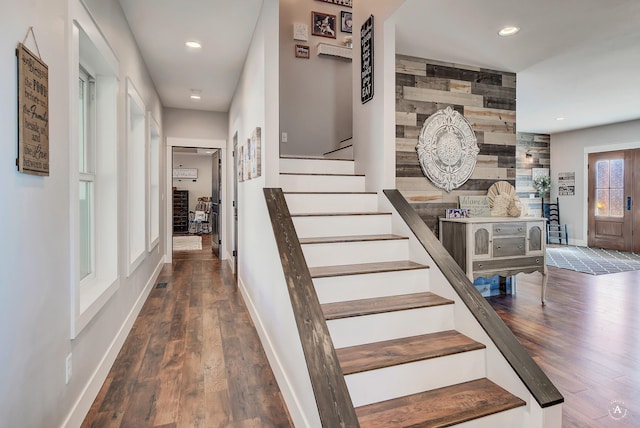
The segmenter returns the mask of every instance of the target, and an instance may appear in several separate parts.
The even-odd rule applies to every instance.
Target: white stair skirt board
[[[297,217],[293,217],[293,222],[297,233],[300,238],[317,237],[343,236],[386,234],[391,233],[391,215],[387,214],[375,214],[373,215],[321,216]]]
[[[359,316],[330,320],[326,321],[335,348],[339,348],[393,339],[454,329],[453,320],[453,304],[445,305]]]
[[[290,213],[294,214],[299,213],[339,213],[368,212],[375,212],[378,208],[377,194],[365,193],[323,193],[319,194],[315,193],[285,193],[285,197]]]
[[[343,175],[295,175],[279,174],[280,186],[284,192],[363,192],[365,189],[365,176]]]
[[[302,248],[308,267],[340,265],[408,260],[409,256],[408,239],[400,239],[398,240],[366,241],[354,242],[303,244]]]
[[[280,173],[308,173],[331,174],[354,174],[354,161],[350,160],[307,159],[281,158],[279,163],[280,169]]]
[[[363,299],[425,292],[429,291],[429,269],[415,269],[410,270],[365,274],[336,276],[338,277],[315,278],[313,281],[320,304]]]
[[[395,398],[486,377],[485,349],[481,349],[446,356],[397,365],[369,371],[347,375],[344,377],[355,407]],[[384,388],[377,387],[385,384]]]

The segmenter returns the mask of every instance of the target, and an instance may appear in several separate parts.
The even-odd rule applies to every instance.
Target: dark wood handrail
[[[322,426],[327,428],[340,427],[360,427],[346,384],[311,277],[282,190],[278,188],[264,188],[264,194],[280,256],[298,330]]]
[[[547,376],[537,364],[494,310],[475,288],[459,266],[411,206],[396,188],[383,191],[391,203],[409,227],[457,293],[489,336],[542,408],[548,407],[564,402],[564,398]]]

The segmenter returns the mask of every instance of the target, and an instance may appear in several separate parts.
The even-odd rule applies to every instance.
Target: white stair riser
[[[400,240],[366,241],[340,243],[306,244],[302,245],[303,252],[308,266],[310,267],[381,262],[407,260],[409,256],[408,240],[404,239]]]
[[[299,213],[332,213],[375,212],[378,210],[376,194],[305,194],[284,194],[290,213],[294,214]]]
[[[360,406],[430,390],[485,377],[486,373],[485,354],[483,349],[419,361],[345,376],[346,381],[354,406]]]
[[[314,173],[337,174],[354,174],[354,161],[317,159],[296,159],[280,158],[280,173]]]
[[[347,236],[381,234],[387,234],[391,233],[391,215],[354,215],[352,216],[323,216],[293,217],[293,222],[298,236],[302,238],[312,237]]]
[[[321,303],[327,303],[397,295],[424,292],[429,291],[429,269],[417,269],[401,271],[343,276],[313,279],[317,295]]]
[[[326,321],[335,348],[339,348],[381,341],[454,329],[453,316],[453,305],[443,305],[439,306],[414,309],[338,319]]]
[[[365,189],[365,176],[322,175],[283,175],[279,175],[280,185],[284,192],[363,192]]]
[[[455,425],[456,428],[485,428],[508,427],[518,427],[525,428],[534,426],[535,422],[531,419],[526,406],[523,406],[490,415],[463,423]]]

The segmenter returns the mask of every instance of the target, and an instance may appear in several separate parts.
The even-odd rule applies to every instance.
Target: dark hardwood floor
[[[518,276],[518,291],[516,296],[496,296],[488,299],[490,303],[566,398],[563,408],[563,427],[640,427],[640,271],[594,276],[550,267],[546,305],[540,306],[539,297],[541,274],[522,275]],[[619,420],[609,417],[609,411]]]
[[[235,289],[232,273],[226,262],[220,263],[212,254],[205,235],[202,251],[175,252],[173,264],[165,266],[157,282],[168,282],[166,289],[153,289],[82,427],[292,427],[276,383],[241,297]],[[595,276],[550,267],[546,306],[541,306],[539,300],[541,275],[519,275],[517,296],[493,296],[487,299],[564,395],[563,427],[640,427],[640,272]]]
[[[166,288],[153,288],[108,376],[82,426],[87,427],[161,427],[165,428],[222,427],[253,428],[293,426],[254,327],[233,280],[233,275],[226,261],[221,262],[212,256],[210,247],[203,241],[203,250],[175,252],[173,264],[164,266],[157,283],[167,283]]]

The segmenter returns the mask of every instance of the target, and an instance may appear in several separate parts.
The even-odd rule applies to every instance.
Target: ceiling
[[[640,0],[428,0],[407,0],[397,12],[397,53],[518,73],[517,95],[518,131],[552,133],[640,118]],[[263,0],[119,0],[165,107],[227,112],[238,80]],[[500,38],[496,32],[505,25],[516,25],[522,29],[516,36]],[[184,46],[187,39],[197,39],[204,46],[198,53]],[[202,90],[202,99],[196,102],[188,99],[192,88]]]

